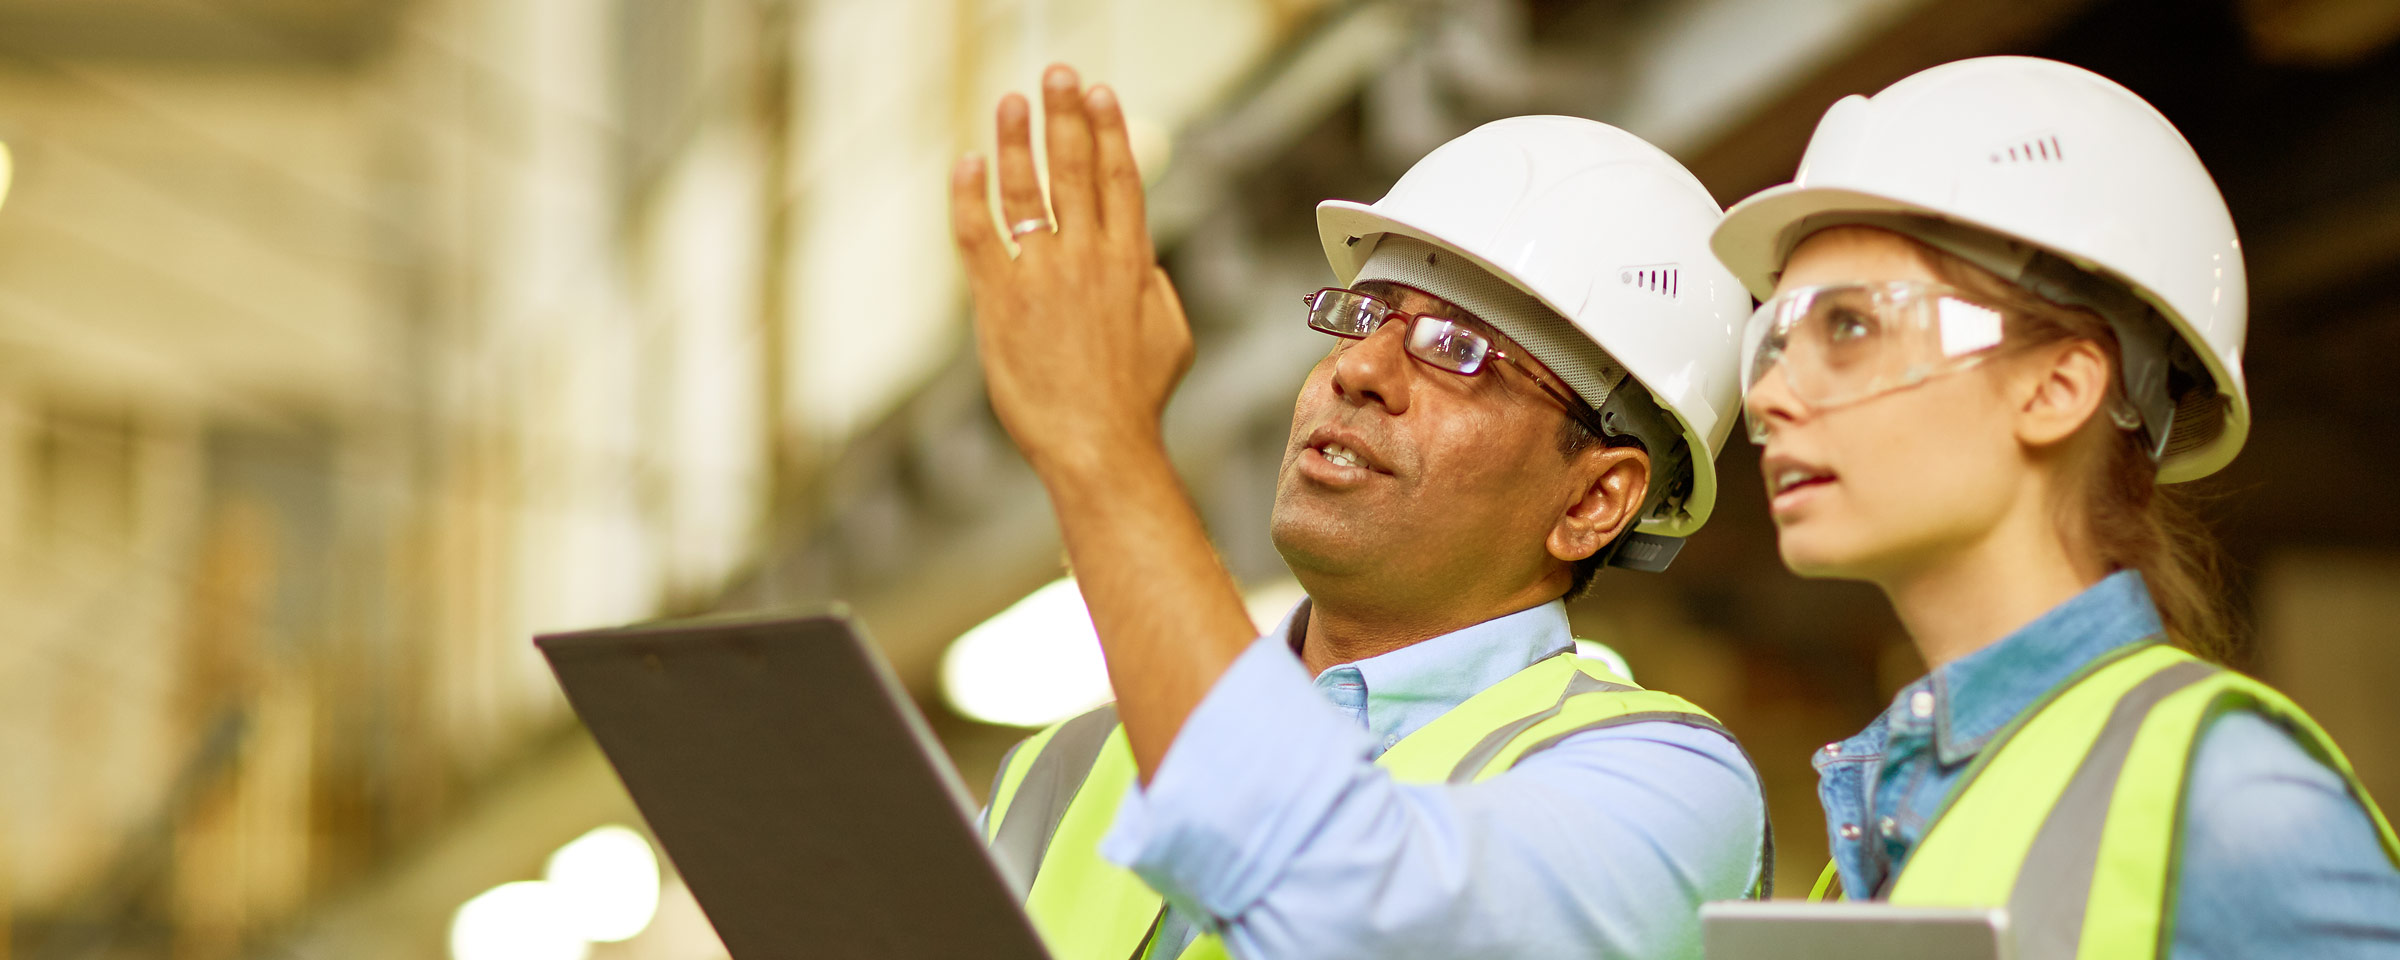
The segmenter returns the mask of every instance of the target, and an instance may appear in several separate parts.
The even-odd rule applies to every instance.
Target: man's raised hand
[[[959,162],[952,177],[952,222],[975,302],[977,340],[995,412],[1036,470],[1104,468],[1112,458],[1161,447],[1159,418],[1167,399],[1192,360],[1192,338],[1178,299],[1155,258],[1143,212],[1143,195],[1120,104],[1107,86],[1083,89],[1073,69],[1055,64],[1045,72],[1042,95],[1051,196],[1046,206],[1031,150],[1029,105],[1015,93],[1003,98],[998,109],[998,177],[1003,221],[1016,236],[1018,251],[1013,258],[993,225],[985,195],[987,173],[982,158],[970,154]]]

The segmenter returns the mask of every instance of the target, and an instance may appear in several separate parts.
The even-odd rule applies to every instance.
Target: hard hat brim
[[[1787,237],[1787,233],[1807,219],[1825,213],[1902,213],[1949,219],[1955,218],[1915,203],[1847,189],[1800,186],[1788,183],[1766,189],[1734,204],[1711,236],[1711,247],[1721,261],[1757,300],[1771,299],[1786,256],[1804,237]]]
[[[1715,255],[1758,300],[1771,299],[1786,257],[1805,237],[1788,235],[1801,223],[1822,214],[1843,213],[1911,214],[1961,224],[2046,249],[2051,248],[2007,229],[1922,204],[1858,190],[1785,183],[1756,193],[1731,207],[1710,239]],[[2239,381],[2240,372],[2229,369],[2180,312],[2142,286],[2098,268],[2071,251],[2050,251],[2126,285],[2167,319],[2186,342],[2202,346],[2192,350],[2214,378],[2225,407],[2221,430],[2207,444],[2172,457],[2160,464],[2159,483],[2174,483],[2212,474],[2232,460],[2244,444],[2250,425],[2250,411],[2244,391],[2225,388]]]
[[[1523,283],[1511,270],[1487,260],[1433,232],[1376,211],[1368,205],[1346,200],[1325,200],[1317,205],[1317,222],[1322,246],[1338,285],[1348,286],[1355,280],[1382,235],[1393,234],[1432,244],[1465,259],[1531,296],[1562,318],[1574,313]],[[1714,448],[1672,404],[1661,402],[1658,407],[1672,417],[1694,455],[1686,459],[1692,464],[1693,486],[1681,519],[1643,521],[1634,529],[1659,536],[1688,537],[1703,526],[1712,513],[1718,487],[1713,457],[1699,454]],[[1633,364],[1626,362],[1628,373],[1655,397],[1659,395]]]

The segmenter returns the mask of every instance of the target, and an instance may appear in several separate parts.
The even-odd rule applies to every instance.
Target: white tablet
[[[1996,908],[1947,908],[1897,906],[1879,902],[1727,901],[1704,904],[1701,910],[1705,960],[2009,960],[2014,958],[2006,909]]]

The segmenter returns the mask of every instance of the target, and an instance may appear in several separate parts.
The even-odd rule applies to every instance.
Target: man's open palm
[[[1056,64],[1045,72],[1042,92],[1050,194],[1046,205],[1031,149],[1029,104],[1018,94],[1004,97],[998,108],[998,175],[1002,217],[1019,246],[1013,258],[994,227],[986,199],[986,164],[973,154],[959,162],[952,177],[953,232],[967,269],[975,305],[977,340],[993,405],[1002,423],[1036,468],[1097,466],[1138,446],[1157,446],[1161,410],[1192,359],[1192,339],[1179,302],[1154,254],[1144,216],[1142,183],[1134,162],[1121,106],[1108,87],[1082,88],[1074,70]]]

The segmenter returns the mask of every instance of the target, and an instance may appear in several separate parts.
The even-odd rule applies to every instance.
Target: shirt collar
[[[1923,735],[1929,725],[1941,763],[1950,766],[1975,755],[2002,727],[2089,663],[2118,648],[2147,640],[2162,632],[2161,622],[2140,573],[2123,569],[2108,576],[1995,643],[1945,665],[1901,690],[1886,713],[1891,736]],[[1930,710],[1921,715],[1919,694],[1930,696]]]
[[[1366,726],[1389,742],[1406,737],[1437,716],[1533,664],[1574,648],[1572,629],[1563,600],[1555,600],[1371,657],[1329,668],[1318,676],[1319,684],[1340,671],[1354,671],[1366,689]],[[1283,629],[1287,644],[1297,655],[1304,635],[1311,604],[1305,600],[1284,620]]]

